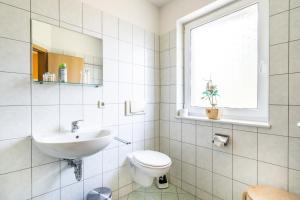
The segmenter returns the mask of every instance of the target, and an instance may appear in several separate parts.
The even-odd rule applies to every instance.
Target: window
[[[210,106],[207,102],[201,99],[203,90],[205,90],[207,81],[212,80],[217,86],[219,91],[218,106],[223,112],[223,118],[256,121],[268,121],[268,19],[268,13],[264,13],[265,11],[262,1],[239,1],[236,3],[232,3],[206,14],[184,24],[184,31],[185,53],[184,59],[185,61],[185,107],[188,108],[190,115],[204,115],[204,108]]]

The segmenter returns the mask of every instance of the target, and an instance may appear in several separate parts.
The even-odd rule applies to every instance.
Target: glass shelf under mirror
[[[51,81],[33,81],[34,84],[44,84],[49,85],[53,84],[53,85],[57,84],[64,85],[71,85],[76,86],[76,85],[80,86],[95,87],[99,87],[103,85],[101,84],[97,84],[89,83],[91,84],[85,83],[75,83],[67,82]]]

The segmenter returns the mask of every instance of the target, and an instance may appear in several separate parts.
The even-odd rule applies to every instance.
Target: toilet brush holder
[[[164,176],[161,176],[157,178],[156,179],[156,184],[159,189],[164,189],[168,188],[169,184],[168,186],[168,182],[167,175],[162,175]]]

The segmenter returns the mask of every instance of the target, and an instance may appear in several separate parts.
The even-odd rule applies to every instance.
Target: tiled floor
[[[188,194],[179,188],[178,188],[173,185],[169,185],[169,188],[165,189],[159,189],[154,185],[148,188],[140,188],[138,189],[126,196],[121,198],[120,200],[195,200],[195,197],[191,196],[193,195]]]

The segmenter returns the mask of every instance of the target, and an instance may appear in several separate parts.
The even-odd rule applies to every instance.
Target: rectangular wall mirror
[[[101,39],[73,31],[62,28],[35,20],[32,20],[32,31],[31,29],[32,37],[32,77],[34,82],[41,83],[55,83],[89,85],[98,87],[102,85],[103,81],[103,43]]]

